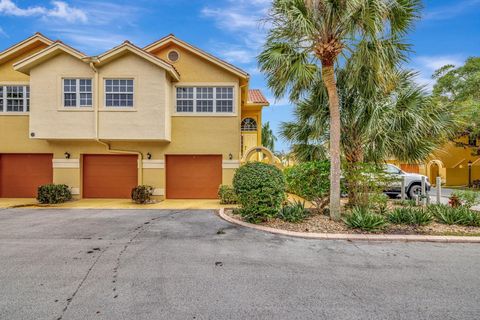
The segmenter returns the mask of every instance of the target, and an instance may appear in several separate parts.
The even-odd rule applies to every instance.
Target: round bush
[[[242,166],[237,170],[233,179],[233,186],[238,198],[238,201],[241,206],[240,212],[245,219],[250,222],[256,223],[264,221],[277,215],[285,198],[285,180],[282,172],[275,166],[259,162],[251,162]]]
[[[54,204],[63,203],[72,200],[72,196],[71,189],[67,185],[61,184],[57,185],[53,184],[46,184],[48,185],[43,185],[38,188],[37,199],[40,203],[45,204]]]

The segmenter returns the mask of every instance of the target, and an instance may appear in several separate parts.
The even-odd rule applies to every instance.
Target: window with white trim
[[[133,107],[134,83],[133,79],[105,79],[105,107]]]
[[[29,86],[21,85],[13,85],[11,86],[0,86],[0,113],[5,112],[28,112],[30,104],[29,102],[30,94],[29,90]]]
[[[176,87],[176,113],[234,113],[234,87]]]
[[[64,78],[63,81],[63,104],[65,108],[84,107],[92,107],[92,79],[86,79]]]

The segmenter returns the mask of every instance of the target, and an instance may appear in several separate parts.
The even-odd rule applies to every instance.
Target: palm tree
[[[288,91],[290,100],[294,102],[309,92],[320,71],[328,96],[330,119],[329,155],[331,164],[330,214],[333,219],[340,220],[340,177],[341,173],[340,152],[340,138],[341,130],[339,102],[335,76],[336,64],[348,62],[352,53],[377,62],[369,64],[375,68],[367,71],[375,75],[366,88],[371,89],[388,85],[391,72],[404,57],[402,50],[408,47],[401,44],[400,39],[408,31],[419,12],[421,0],[273,0],[268,20],[271,25],[263,51],[259,56],[260,70],[266,74],[268,84],[276,97],[283,97]],[[360,63],[350,76],[354,78],[361,76],[362,66]]]
[[[407,162],[419,162],[424,160],[433,152],[454,135],[458,127],[460,118],[449,110],[447,105],[434,103],[421,86],[414,82],[415,73],[400,70],[393,79],[390,91],[377,90],[375,97],[363,96],[364,89],[358,88],[361,84],[357,83],[353,86],[348,82],[352,81],[349,69],[337,69],[336,77],[340,103],[342,129],[341,134],[341,144],[344,158],[349,168],[355,168],[355,164],[362,162],[371,162],[380,163],[393,158]],[[299,103],[295,111],[295,120],[281,124],[281,135],[293,145],[293,152],[298,160],[307,161],[325,159],[329,134],[329,107],[328,94],[324,84],[319,81],[315,85],[311,95]],[[355,202],[355,194],[351,193],[350,200]],[[311,150],[318,150],[314,155]]]
[[[262,134],[261,138],[263,147],[264,146],[272,151],[274,151],[275,143],[277,139],[272,130],[270,126],[269,122],[265,122],[262,126]]]

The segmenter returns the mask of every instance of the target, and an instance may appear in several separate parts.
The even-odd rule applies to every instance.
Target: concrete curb
[[[238,220],[225,214],[224,209],[219,209],[219,216],[226,221],[238,225],[270,233],[288,236],[310,239],[333,240],[362,241],[407,242],[424,242],[447,243],[480,243],[480,237],[452,236],[441,236],[419,235],[394,235],[372,234],[340,234],[318,233],[306,233],[283,230],[253,224]]]

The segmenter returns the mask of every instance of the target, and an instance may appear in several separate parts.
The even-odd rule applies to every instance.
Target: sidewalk
[[[34,208],[38,209],[47,208],[72,209],[72,208],[81,209],[162,209],[219,209],[225,207],[220,204],[219,200],[213,199],[170,200],[166,200],[155,203],[142,205],[133,203],[130,199],[86,199],[76,200],[62,204],[50,205],[42,205],[37,203],[36,199],[0,199],[0,208],[8,208],[17,207]]]

